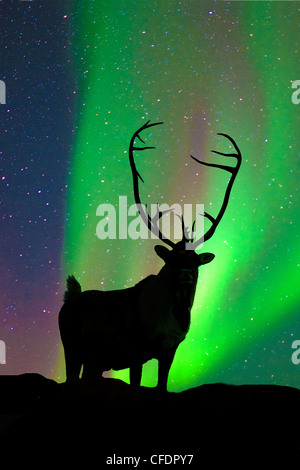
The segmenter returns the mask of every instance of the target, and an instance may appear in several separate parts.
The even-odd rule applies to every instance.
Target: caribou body
[[[121,290],[107,291],[90,290],[81,292],[81,287],[74,277],[68,277],[68,288],[65,295],[66,300],[59,314],[59,325],[65,352],[67,380],[78,379],[82,364],[84,378],[112,369],[117,370],[130,368],[130,383],[140,384],[143,364],[153,358],[158,359],[159,367],[158,388],[166,389],[168,373],[178,346],[184,339],[190,326],[190,314],[194,298],[198,274],[198,266],[207,263],[215,256],[207,252],[199,255],[190,250],[188,258],[179,243],[173,252],[162,246],[156,246],[156,252],[166,263],[157,275],[151,275],[133,287]],[[177,262],[182,258],[179,266]]]
[[[111,369],[117,370],[130,368],[130,384],[140,385],[143,364],[153,358],[158,359],[158,388],[166,390],[168,375],[177,348],[184,339],[190,327],[191,314],[197,282],[199,267],[213,260],[214,255],[210,253],[195,253],[196,243],[188,236],[182,219],[183,236],[181,241],[176,244],[162,235],[158,227],[159,214],[156,220],[152,219],[139,199],[138,179],[142,179],[136,169],[132,153],[136,150],[144,150],[152,147],[135,147],[134,143],[136,138],[143,142],[139,134],[142,130],[161,123],[150,124],[148,122],[133,134],[129,149],[129,158],[132,171],[135,201],[142,218],[152,232],[172,249],[159,245],[155,246],[156,254],[164,261],[164,265],[157,275],[151,275],[132,287],[122,290],[108,291],[88,290],[82,292],[80,284],[73,276],[68,276],[64,302],[59,314],[59,325],[65,356],[67,381],[78,380],[83,365],[83,378],[88,378]],[[232,173],[220,212],[216,218],[206,213],[202,215],[211,221],[211,227],[203,236],[200,242],[205,241],[212,236],[225,211],[233,182],[241,162],[240,152],[234,141],[224,134],[235,147],[237,154],[221,154],[225,156],[234,156],[238,159],[236,167],[213,164],[195,160],[206,165],[216,167]]]

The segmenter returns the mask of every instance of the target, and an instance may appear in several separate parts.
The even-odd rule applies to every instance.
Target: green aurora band
[[[118,208],[119,196],[128,196],[128,205],[133,204],[132,181],[128,159],[128,146],[132,133],[147,120],[165,122],[143,134],[148,144],[157,148],[137,154],[136,161],[145,182],[141,187],[141,200],[145,203],[203,203],[207,212],[217,215],[225,190],[228,176],[216,169],[197,166],[189,155],[212,162],[218,159],[210,150],[230,151],[228,143],[218,132],[227,133],[235,139],[243,155],[242,167],[234,186],[228,208],[213,238],[202,248],[215,254],[215,261],[201,269],[192,315],[191,329],[178,350],[169,375],[169,390],[176,391],[209,382],[297,384],[297,367],[291,363],[291,342],[300,338],[298,319],[300,295],[299,286],[299,108],[291,102],[292,82],[300,77],[296,75],[297,52],[299,45],[296,2],[200,2],[195,0],[178,2],[143,0],[137,2],[77,0],[75,4],[73,65],[77,78],[77,125],[70,176],[67,204],[68,224],[66,228],[63,275],[74,274],[85,289],[117,289],[131,286],[149,274],[158,272],[163,264],[153,251],[155,240],[100,240],[96,235],[97,218],[96,211],[99,204],[109,203]],[[156,379],[156,362],[152,361],[144,367],[142,384],[152,386]],[[112,374],[128,381],[128,370]]]

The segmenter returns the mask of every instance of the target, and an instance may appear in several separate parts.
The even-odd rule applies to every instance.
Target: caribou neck
[[[190,312],[193,304],[197,282],[197,276],[191,283],[181,283],[179,277],[180,276],[175,276],[171,266],[165,265],[156,276],[156,280],[161,289],[164,291],[164,296],[168,296],[171,301],[168,305],[172,305],[172,312],[179,324],[179,325],[183,331],[187,331],[190,324]]]

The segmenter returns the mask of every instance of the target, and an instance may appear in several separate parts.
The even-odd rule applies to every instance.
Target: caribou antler
[[[202,215],[207,218],[212,224],[205,234],[197,241],[193,243],[192,249],[194,250],[202,243],[210,239],[213,235],[224,214],[228,204],[231,191],[233,184],[239,170],[242,160],[242,156],[240,151],[236,143],[233,138],[226,134],[222,133],[218,133],[218,135],[221,135],[227,138],[233,145],[237,153],[225,153],[213,150],[211,152],[227,157],[234,157],[237,159],[237,163],[235,167],[225,165],[210,163],[199,160],[191,155],[191,158],[203,165],[221,169],[227,171],[231,173],[231,177],[226,190],[224,198],[223,203],[217,217],[212,216],[206,212]]]
[[[186,248],[190,250],[195,250],[201,244],[210,239],[213,235],[224,214],[228,204],[232,187],[240,167],[242,159],[241,153],[234,139],[228,135],[223,133],[218,133],[230,141],[234,147],[237,153],[225,153],[213,150],[211,152],[227,157],[234,157],[238,160],[235,167],[219,164],[204,162],[190,155],[192,159],[201,164],[227,171],[231,173],[231,177],[227,187],[222,205],[217,217],[214,217],[205,211],[202,215],[208,219],[212,225],[202,237],[195,242],[193,238],[195,224],[194,220],[191,232],[191,236],[188,235],[188,231],[184,224],[183,216],[181,217],[183,234],[182,243],[185,243]],[[146,206],[141,203],[139,192],[139,179],[144,182],[140,174],[137,170],[133,155],[133,151],[141,151],[149,149],[153,149],[156,147],[150,146],[139,147],[135,146],[135,140],[138,139],[144,144],[144,140],[140,137],[140,133],[145,129],[162,124],[164,124],[160,122],[150,124],[150,119],[133,134],[130,142],[129,151],[129,159],[132,172],[134,196],[137,207],[142,219],[152,233],[158,238],[174,249],[175,243],[165,237],[161,232],[158,225],[160,218],[172,209],[160,212],[159,209],[154,217],[150,216]]]
[[[151,146],[138,147],[134,145],[136,139],[145,144],[144,140],[140,137],[140,133],[144,130],[148,128],[163,124],[163,122],[159,122],[150,124],[150,119],[141,127],[134,133],[131,139],[129,147],[129,160],[132,172],[133,180],[133,187],[135,202],[142,219],[147,226],[150,231],[158,238],[173,248],[176,245],[172,241],[166,238],[161,232],[158,225],[160,219],[165,213],[170,212],[170,210],[162,211],[158,211],[155,217],[151,217],[147,209],[147,206],[142,204],[140,199],[139,192],[139,178],[143,183],[144,181],[140,174],[137,170],[133,155],[133,151],[141,151],[149,149],[155,149],[155,147]]]

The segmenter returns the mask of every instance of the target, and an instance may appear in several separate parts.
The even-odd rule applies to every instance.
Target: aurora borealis
[[[37,1],[19,3],[14,7],[0,6],[5,27],[1,49],[0,79],[6,82],[7,103],[1,106],[1,203],[1,254],[0,337],[7,345],[7,365],[0,365],[0,374],[36,371],[58,380],[65,378],[57,321],[67,274],[74,274],[84,289],[118,289],[133,285],[149,274],[158,272],[163,264],[153,251],[156,240],[100,240],[96,235],[98,205],[108,203],[118,207],[119,196],[127,196],[129,205],[133,203],[132,180],[128,159],[128,146],[132,134],[148,120],[165,123],[143,134],[146,144],[157,149],[139,153],[135,160],[144,182],[141,186],[141,200],[145,203],[203,204],[206,211],[213,215],[218,213],[229,177],[219,170],[200,166],[189,155],[211,162],[222,161],[209,150],[231,152],[228,142],[216,133],[227,133],[235,139],[243,155],[243,163],[234,185],[227,210],[216,232],[202,249],[215,253],[215,261],[201,268],[189,334],[178,349],[169,377],[169,390],[175,391],[210,382],[245,383],[269,383],[298,386],[300,369],[291,360],[293,340],[300,339],[299,310],[299,106],[292,101],[292,83],[299,78],[299,10],[297,2],[233,1],[107,1],[78,0],[58,6]],[[145,365],[142,385],[155,385],[155,362]],[[125,371],[114,375],[127,379]]]

